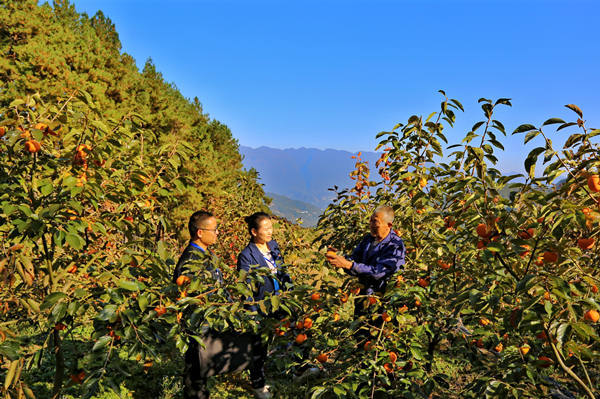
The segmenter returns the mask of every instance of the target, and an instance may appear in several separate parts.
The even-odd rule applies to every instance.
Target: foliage
[[[185,162],[176,157],[169,160],[169,167],[176,168],[181,182],[176,193],[176,200],[170,204],[168,216],[181,244],[186,238],[186,223],[190,213],[198,209],[209,208],[225,220],[239,224],[242,217],[266,206],[264,193],[255,172],[243,170],[237,143],[228,127],[205,114],[198,99],[189,100],[183,97],[174,85],[166,82],[149,59],[140,73],[132,56],[121,52],[121,45],[113,23],[100,12],[92,17],[78,13],[68,0],[54,1],[52,6],[45,4],[39,5],[36,0],[7,0],[0,3],[0,51],[7,56],[0,59],[0,106],[6,107],[15,99],[38,94],[43,102],[51,103],[81,91],[89,93],[102,117],[118,121],[136,113],[144,122],[144,128],[153,133],[162,145],[172,145],[183,142],[192,150]],[[225,209],[237,210],[233,214]]]
[[[377,311],[387,311],[395,324],[389,339],[379,341],[379,360],[392,350],[401,361],[387,374],[365,359],[362,367],[373,370],[372,390],[385,388],[388,393],[400,397],[450,395],[449,387],[460,397],[505,396],[545,396],[558,385],[591,398],[600,372],[598,325],[584,313],[598,310],[598,253],[595,244],[599,230],[598,198],[588,180],[598,173],[598,144],[593,141],[600,131],[587,128],[580,109],[573,105],[567,105],[579,116],[574,123],[552,118],[540,126],[520,125],[513,134],[525,134],[525,144],[538,136],[543,139],[541,146],[532,149],[525,162],[526,175],[504,176],[495,168],[495,151],[504,149],[498,137],[506,134],[504,125],[493,117],[496,107],[511,105],[509,99],[479,99],[485,118],[475,124],[460,143],[447,146],[451,153],[444,153],[444,124],[453,126],[456,110],[462,110],[462,105],[442,93],[441,110],[426,117],[411,116],[406,123],[378,135],[383,152],[378,165],[382,183],[368,182],[367,165],[357,159],[357,184],[348,190],[338,191],[338,197],[325,212],[320,222],[323,244],[343,242],[356,236],[356,228],[378,204],[391,204],[396,211],[395,229],[399,231],[407,247],[407,267],[395,286],[388,289]],[[436,365],[448,359],[467,365],[467,373],[478,377],[456,388],[453,377],[437,369]],[[553,125],[558,125],[557,132],[572,126],[580,129],[569,136],[562,151],[554,147],[547,131]],[[542,153],[545,169],[541,175],[533,173]],[[569,176],[559,188],[553,183],[562,174]],[[510,188],[510,199],[498,194],[505,188]],[[376,192],[371,196],[363,189],[370,186]],[[386,335],[385,325],[378,331]]]
[[[459,143],[448,145],[444,129],[453,125],[461,104],[443,94],[441,109],[425,118],[416,115],[379,136],[382,155],[376,166],[382,182],[373,182],[369,165],[357,156],[353,187],[336,190],[337,198],[322,215],[317,232],[298,228],[276,219],[276,238],[284,249],[295,288],[257,303],[263,314],[252,314],[242,306],[264,271],[238,276],[233,266],[247,236],[241,217],[266,206],[256,171],[243,171],[236,143],[227,127],[205,115],[199,102],[186,100],[148,61],[140,74],[130,56],[123,54],[113,24],[100,13],[91,18],[78,14],[66,0],[39,6],[35,0],[7,0],[0,4],[0,45],[5,56],[0,62],[0,279],[0,362],[4,397],[102,396],[134,390],[138,395],[178,395],[172,391],[124,380],[177,380],[187,343],[206,327],[258,332],[273,350],[267,367],[280,397],[540,397],[569,391],[592,398],[599,375],[598,301],[598,158],[597,129],[589,129],[578,106],[568,105],[578,116],[572,123],[553,117],[540,126],[520,125],[513,134],[525,134],[525,143],[540,141],[525,160],[523,176],[503,176],[494,166],[505,128],[494,116],[495,108],[510,105],[510,99],[479,99],[484,116]],[[309,238],[349,253],[366,228],[369,213],[379,204],[392,204],[397,214],[395,227],[407,245],[407,266],[381,297],[366,297],[352,279],[342,279],[309,244]],[[177,285],[170,280],[188,215],[198,208],[212,209],[219,218],[221,238],[215,254],[194,264],[190,280]],[[293,373],[306,364],[319,364],[321,376],[294,382]],[[562,149],[556,149],[547,131],[554,125],[561,134],[573,129]],[[216,265],[223,270],[227,284],[216,288],[205,270]],[[353,319],[353,302],[364,300],[371,314]],[[238,377],[223,377],[215,383],[230,387]]]

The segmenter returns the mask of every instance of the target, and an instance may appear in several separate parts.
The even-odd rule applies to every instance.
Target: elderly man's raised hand
[[[337,255],[337,251],[334,247],[329,247],[327,252],[326,255],[326,259],[332,266],[341,268],[346,269],[351,269],[352,267],[352,262],[344,258],[343,256]]]

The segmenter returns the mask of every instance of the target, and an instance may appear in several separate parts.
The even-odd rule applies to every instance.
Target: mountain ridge
[[[239,150],[243,157],[242,161],[246,169],[253,168],[259,172],[259,180],[264,186],[265,191],[308,203],[324,210],[334,197],[335,195],[328,189],[336,185],[341,187],[353,184],[348,174],[353,170],[356,160],[351,158],[359,152],[334,149],[321,149],[304,147],[280,149],[263,146],[255,148],[240,145]],[[379,158],[379,154],[375,152],[362,151],[362,160],[369,162],[370,167]]]

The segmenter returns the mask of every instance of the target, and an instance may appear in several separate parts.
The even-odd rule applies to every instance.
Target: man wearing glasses
[[[216,243],[218,238],[217,220],[210,212],[202,211],[196,211],[190,218],[188,225],[190,236],[190,242],[182,254],[175,269],[173,279],[174,283],[180,275],[184,274],[188,271],[185,264],[191,261],[203,259],[205,255],[211,255],[210,251],[208,251],[208,247]],[[213,279],[220,285],[224,284],[221,271],[215,266],[211,271]]]
[[[261,347],[256,345],[257,339],[253,334],[230,331],[217,331],[210,328],[197,333],[202,336],[202,346],[193,337],[188,340],[188,349],[185,354],[184,389],[184,399],[209,399],[209,393],[207,383],[208,377],[242,370],[249,368],[252,379],[253,375],[261,375],[263,361]],[[214,256],[208,248],[217,242],[218,238],[217,220],[210,212],[198,211],[191,216],[188,225],[191,240],[178,261],[173,278],[174,283],[180,275],[192,276],[189,266],[189,262],[207,260]],[[224,282],[221,270],[211,261],[203,263],[211,274],[216,284],[222,286]],[[271,398],[270,394],[256,395],[262,399]]]

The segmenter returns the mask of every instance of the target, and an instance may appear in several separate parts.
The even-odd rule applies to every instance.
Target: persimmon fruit
[[[578,247],[583,250],[588,250],[593,248],[595,244],[595,239],[593,238],[579,238],[577,242]]]
[[[543,253],[543,262],[546,263],[553,263],[557,262],[559,256],[557,252],[551,251],[547,251]]]
[[[38,141],[34,140],[27,140],[25,143],[25,149],[30,153],[36,153],[41,150],[41,145]]]
[[[447,270],[450,269],[451,265],[451,264],[442,260],[438,260],[437,263],[443,270]]]
[[[522,231],[518,233],[519,238],[524,239],[532,239],[535,233],[535,229],[533,228],[529,228],[527,229]]]
[[[297,344],[301,344],[307,340],[307,335],[303,333],[301,333],[296,336],[295,341]]]
[[[328,355],[324,353],[320,353],[316,358],[319,363],[326,363],[328,359]]]
[[[587,180],[587,184],[590,191],[595,192],[600,192],[600,176],[598,175],[590,175]]]
[[[191,281],[189,277],[184,275],[180,275],[176,280],[176,284],[179,286],[182,286],[189,283]]]
[[[597,323],[600,318],[600,316],[599,312],[593,309],[591,309],[584,313],[584,320],[589,321],[593,323]]]
[[[479,223],[476,228],[476,232],[480,237],[485,238],[489,238],[492,233],[491,229],[488,225],[484,223]]]

